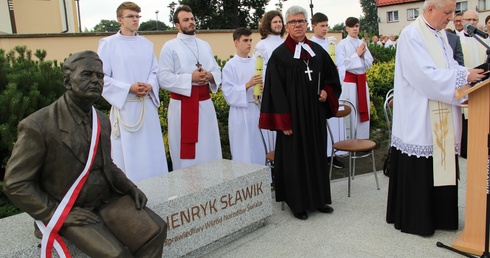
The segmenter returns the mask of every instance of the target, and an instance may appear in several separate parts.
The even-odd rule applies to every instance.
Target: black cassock
[[[316,55],[312,57],[303,48],[299,59],[292,58],[297,43],[288,36],[285,42],[275,50],[269,60],[266,72],[259,125],[262,129],[277,130],[274,166],[274,184],[277,202],[285,201],[293,212],[300,212],[325,207],[325,204],[331,204],[330,182],[326,156],[326,142],[327,138],[326,119],[333,116],[338,110],[338,99],[341,92],[341,88],[337,68],[328,54],[320,45],[305,39],[305,43],[309,45]],[[319,102],[319,89],[328,92],[327,102]],[[284,135],[283,130],[292,130],[292,136]],[[307,70],[312,70],[310,79]]]

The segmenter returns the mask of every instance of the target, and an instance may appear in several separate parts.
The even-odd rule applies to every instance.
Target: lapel
[[[84,134],[82,126],[77,123],[72,116],[68,109],[68,106],[65,99],[65,96],[62,96],[59,100],[57,107],[57,119],[58,127],[60,131],[60,136],[63,142],[77,159],[84,164],[86,163],[88,156],[88,148],[83,147],[88,145],[84,141],[83,136]]]

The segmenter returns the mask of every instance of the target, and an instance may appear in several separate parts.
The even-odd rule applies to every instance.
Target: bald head
[[[465,24],[469,22],[473,25],[477,26],[479,20],[478,15],[478,13],[474,10],[468,10],[463,13],[463,23]]]

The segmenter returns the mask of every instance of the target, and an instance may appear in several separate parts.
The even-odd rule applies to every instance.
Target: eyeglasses
[[[455,20],[452,22],[457,23],[462,23],[462,20]]]
[[[139,15],[127,15],[125,16],[119,16],[122,18],[136,19],[140,19],[142,17]]]
[[[290,25],[295,25],[297,24],[302,25],[306,24],[307,21],[303,19],[299,19],[301,20],[293,20],[287,21],[287,24]]]
[[[477,22],[480,20],[476,19],[462,19],[465,21],[470,21]]]

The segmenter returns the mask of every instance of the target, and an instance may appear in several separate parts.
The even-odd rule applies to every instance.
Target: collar
[[[86,113],[81,110],[73,101],[67,94],[63,94],[65,95],[63,96],[67,105],[69,113],[70,113],[74,120],[77,124],[81,124],[86,117],[88,117],[90,118],[92,114],[92,110],[89,111],[89,113]]]
[[[135,34],[131,36],[124,35],[120,32],[122,31],[120,29],[116,34],[121,37],[126,38],[133,38],[135,36],[139,36],[138,32],[135,32]]]
[[[433,32],[437,32],[437,30],[432,26],[431,26],[425,18],[424,16],[421,16],[424,22],[430,30],[435,31]]]
[[[278,40],[283,40],[283,38],[279,35],[270,34],[264,39],[271,40],[275,40],[273,41]]]
[[[178,33],[177,36],[178,39],[184,40],[188,40],[195,39],[196,37],[196,35],[189,35],[181,33]]]
[[[304,41],[302,42],[297,42],[288,35],[285,41],[285,44],[288,49],[293,53],[294,53],[294,58],[296,59],[309,60],[310,58],[315,56],[315,54],[311,48],[311,41],[309,40],[305,37]],[[306,52],[301,51],[301,47],[302,48],[306,50]]]
[[[243,63],[247,63],[251,62],[252,58],[249,56],[245,57],[241,57],[237,54],[235,53],[233,58],[235,58],[239,61]]]

